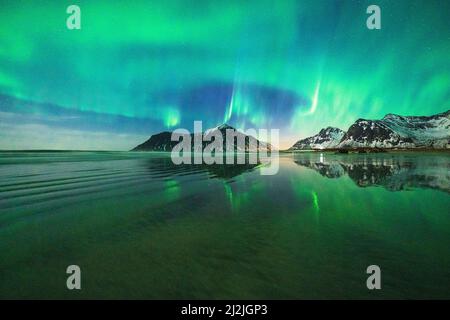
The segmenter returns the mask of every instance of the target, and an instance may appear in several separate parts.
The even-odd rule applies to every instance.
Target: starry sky
[[[430,115],[450,109],[450,1],[430,0],[360,0],[276,0],[224,0],[106,1],[100,0],[40,1],[0,0],[0,149],[39,149],[128,150],[145,140],[152,134],[177,128],[193,129],[193,120],[202,120],[204,129],[226,123],[241,129],[280,128],[280,148],[288,148],[297,140],[317,133],[322,127],[335,126],[345,130],[358,118],[377,119],[388,113],[407,115]],[[68,30],[66,26],[66,7],[76,3],[81,9],[81,30]],[[381,7],[381,30],[369,30],[366,26],[366,9],[372,3]]]

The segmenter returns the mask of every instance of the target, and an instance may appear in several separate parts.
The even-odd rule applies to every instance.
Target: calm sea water
[[[344,155],[309,153],[281,155],[279,174],[272,176],[261,176],[259,166],[173,166],[167,153],[93,152],[13,153],[1,152],[0,157],[0,298],[7,298],[276,298],[450,298],[450,153],[393,153],[366,155]],[[366,287],[366,267],[373,264],[380,265],[382,273],[382,290],[370,292]],[[80,265],[82,273],[82,291],[66,290],[66,267],[73,264]]]

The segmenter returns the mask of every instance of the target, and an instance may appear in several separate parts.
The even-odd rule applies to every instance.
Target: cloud
[[[66,129],[96,132],[99,131],[117,134],[125,133],[130,134],[148,135],[155,130],[164,129],[164,124],[161,119],[141,118],[128,117],[119,115],[80,110],[62,107],[57,105],[46,103],[40,103],[16,98],[0,94],[0,116],[1,122],[13,123],[22,125],[35,124],[42,125],[58,129]]]
[[[37,124],[15,124],[0,122],[0,149],[5,150],[24,150],[41,149],[64,150],[129,150],[146,139],[146,136],[129,134],[119,134],[99,131],[97,132],[89,131],[73,130]]]

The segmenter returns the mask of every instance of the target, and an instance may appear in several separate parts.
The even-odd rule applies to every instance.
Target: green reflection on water
[[[450,286],[448,282],[450,233],[449,156],[445,154],[325,155],[322,160],[317,154],[282,155],[279,174],[272,176],[261,176],[258,170],[240,167],[234,168],[180,167],[172,166],[169,158],[160,154],[102,154],[88,153],[79,155],[40,155],[35,164],[32,155],[16,155],[0,166],[0,297],[105,298],[427,298],[450,298]],[[65,267],[75,263],[81,266],[83,274],[83,291],[72,292],[65,289]],[[377,263],[382,269],[383,291],[373,293],[365,288],[366,266]]]
[[[314,208],[316,213],[316,219],[318,222],[319,218],[319,210],[320,210],[319,206],[317,193],[314,191],[312,191],[312,195]]]

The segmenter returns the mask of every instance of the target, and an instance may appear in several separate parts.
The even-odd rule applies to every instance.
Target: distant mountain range
[[[297,142],[288,150],[315,150],[338,149],[357,149],[361,148],[386,149],[411,149],[418,148],[441,149],[450,149],[450,110],[442,113],[430,116],[403,116],[392,114],[388,114],[380,120],[373,120],[359,119],[352,124],[346,132],[340,129],[331,127],[322,130],[317,134]]]
[[[215,150],[218,152],[223,152],[226,148],[226,136],[227,130],[233,130],[237,138],[235,138],[233,143],[234,151],[245,152],[255,152],[259,150],[265,150],[269,151],[273,148],[270,144],[258,140],[254,137],[245,134],[227,124],[223,124],[219,126],[205,131],[203,140],[207,139],[211,141],[203,141],[202,145],[202,149],[214,141],[214,137],[216,133],[220,133],[223,138],[223,142],[222,147]],[[171,151],[175,145],[179,144],[179,141],[171,141],[172,132],[165,131],[151,136],[148,140],[132,149],[131,151]],[[244,148],[238,146],[237,141],[242,138],[245,143]],[[193,150],[194,134],[190,134],[192,150]]]
[[[313,136],[298,141],[288,150],[340,150],[363,149],[450,149],[450,110],[431,116],[402,116],[389,113],[380,120],[357,119],[346,131],[333,127],[322,128],[319,133]],[[272,145],[247,135],[226,124],[207,130],[203,134],[208,138],[212,138],[218,130],[224,139],[223,146],[216,151],[221,152],[226,149],[226,129],[234,130],[238,138],[245,139],[245,148],[237,147],[236,138],[233,143],[235,151],[246,152],[254,152],[260,150],[272,150]],[[132,149],[132,151],[171,151],[178,141],[171,141],[172,132],[166,131],[151,136],[148,140]],[[203,150],[212,141],[203,141],[202,148]],[[190,134],[193,151],[194,134]],[[254,143],[249,143],[252,138]]]

